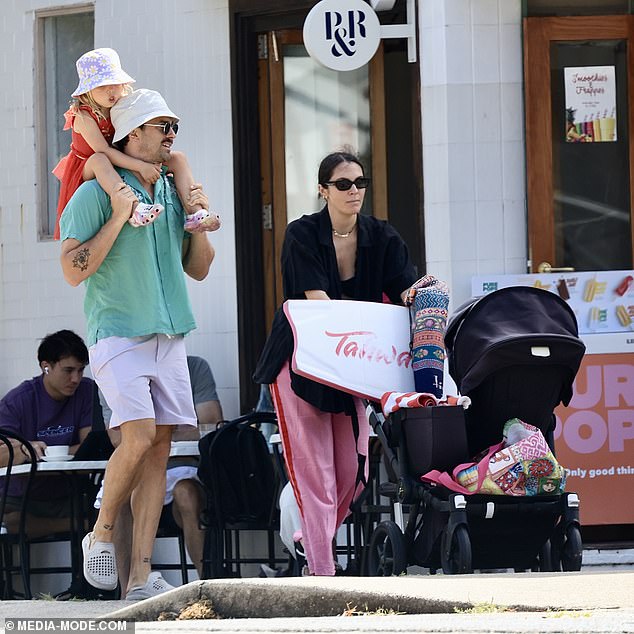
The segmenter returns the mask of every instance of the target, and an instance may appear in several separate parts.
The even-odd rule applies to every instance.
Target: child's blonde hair
[[[81,104],[91,108],[92,112],[96,115],[98,120],[105,120],[107,117],[102,111],[100,107],[91,95],[91,90],[72,99],[70,103],[70,108],[73,113],[77,113]],[[130,84],[124,84],[123,87],[124,91],[123,96],[130,94],[134,90]]]

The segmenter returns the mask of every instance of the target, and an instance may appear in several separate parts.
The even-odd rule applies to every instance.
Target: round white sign
[[[369,62],[376,52],[380,42],[380,23],[374,10],[363,0],[322,0],[311,9],[304,22],[303,33],[304,44],[310,56],[328,68],[339,71],[347,71],[357,69]]]

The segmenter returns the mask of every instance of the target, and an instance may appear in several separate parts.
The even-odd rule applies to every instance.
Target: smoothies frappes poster
[[[608,142],[617,140],[616,123],[616,97],[615,74],[614,66],[591,66],[587,67],[568,67],[564,69],[566,120],[565,138],[567,142]]]

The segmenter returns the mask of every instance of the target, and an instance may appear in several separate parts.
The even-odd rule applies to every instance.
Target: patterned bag
[[[564,468],[558,463],[539,429],[517,419],[510,419],[504,426],[504,441],[489,448],[483,457],[471,463],[461,464],[454,468],[452,476],[446,472],[431,471],[420,478],[426,482],[440,484],[453,491],[468,494],[478,493],[516,496],[557,495],[564,492],[566,478]]]

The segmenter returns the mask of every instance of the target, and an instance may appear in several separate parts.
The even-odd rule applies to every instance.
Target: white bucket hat
[[[131,131],[154,118],[167,117],[178,121],[179,117],[170,110],[162,96],[156,91],[145,89],[139,89],[119,99],[110,111],[110,117],[115,130],[113,142],[119,141],[128,135]]]
[[[134,83],[136,81],[126,73],[121,67],[120,59],[117,53],[113,49],[107,48],[99,48],[86,53],[79,58],[76,63],[77,72],[79,77],[79,83],[76,89],[72,94],[72,97],[76,97],[98,87],[109,85]]]

